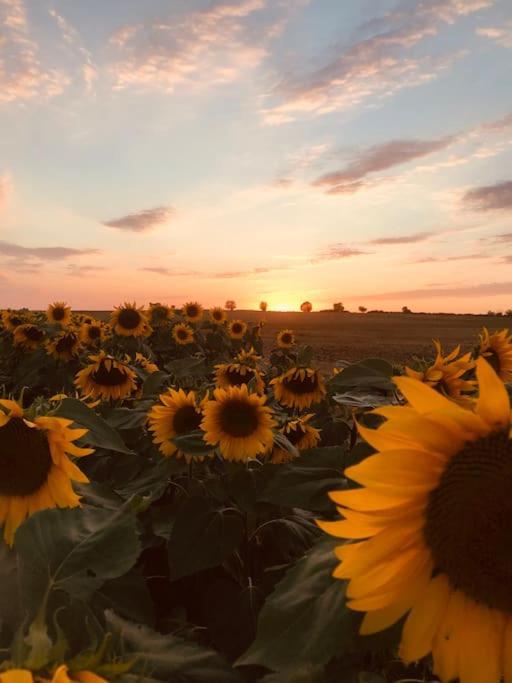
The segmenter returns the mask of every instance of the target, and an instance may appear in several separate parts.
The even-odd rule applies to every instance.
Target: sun
[[[298,307],[297,302],[292,302],[285,299],[280,299],[275,302],[269,302],[268,310],[272,311],[283,312],[288,312],[297,311]]]

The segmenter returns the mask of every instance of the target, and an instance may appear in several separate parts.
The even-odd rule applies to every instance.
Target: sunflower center
[[[252,435],[257,430],[259,423],[257,407],[245,401],[234,399],[223,404],[220,416],[220,424],[223,431],[230,436],[238,438],[247,437]]]
[[[187,307],[186,312],[188,316],[193,318],[198,316],[199,312],[197,306],[193,305],[191,305]]]
[[[39,329],[35,326],[27,326],[24,331],[25,336],[29,341],[37,342],[41,341],[44,335],[43,331]]]
[[[512,546],[510,542],[510,521],[512,517],[512,442],[506,432],[492,434],[468,444],[452,458],[442,475],[438,487],[431,492],[426,512],[425,539],[432,553],[437,569],[447,575],[454,588],[460,590],[477,602],[512,613]]]
[[[65,312],[64,308],[60,307],[55,307],[52,312],[53,318],[55,321],[59,321],[63,319],[65,316]]]
[[[73,334],[65,335],[58,340],[55,347],[56,351],[60,353],[64,353],[73,351],[75,346],[77,342],[77,337]]]
[[[306,431],[302,425],[298,424],[290,428],[290,431],[286,431],[285,434],[286,438],[295,446],[299,443],[306,433]]]
[[[187,330],[182,328],[178,328],[177,333],[177,337],[182,340],[184,340],[188,338],[188,332]]]
[[[12,326],[18,326],[22,324],[23,324],[23,320],[19,317],[15,316],[10,316],[9,321]]]
[[[99,338],[101,333],[100,328],[95,326],[92,326],[88,328],[88,335],[91,340],[95,340]]]
[[[129,308],[125,308],[120,311],[118,317],[119,324],[126,329],[133,329],[137,328],[141,321],[141,317],[138,311],[134,309]]]
[[[283,333],[281,336],[281,342],[285,344],[291,344],[292,342],[292,335],[289,333]]]
[[[123,371],[112,365],[109,371],[105,366],[104,361],[101,362],[97,370],[91,373],[90,377],[92,381],[101,386],[119,386],[124,384],[127,376]]]
[[[243,328],[241,324],[239,323],[234,323],[231,328],[233,333],[237,334],[241,334],[243,330]]]
[[[226,370],[226,376],[231,386],[240,386],[243,384],[247,384],[255,375],[254,370],[247,367],[245,374],[242,375],[241,370],[238,368],[231,366]]]
[[[318,383],[318,379],[316,373],[311,376],[306,374],[303,380],[302,380],[296,375],[291,378],[284,378],[283,383],[284,387],[294,394],[308,394],[316,390]]]
[[[218,321],[222,320],[223,316],[223,313],[220,311],[213,311],[213,318]]]
[[[25,496],[30,495],[39,490],[46,481],[52,465],[52,459],[47,439],[44,432],[36,428],[29,427],[22,418],[11,418],[7,424],[0,428],[0,494],[8,496]]]
[[[173,428],[177,435],[188,433],[198,429],[201,423],[202,417],[200,413],[199,414],[193,405],[186,405],[179,408],[174,415],[173,420]]]

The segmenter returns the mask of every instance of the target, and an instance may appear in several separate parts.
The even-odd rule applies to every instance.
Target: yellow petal
[[[504,629],[503,650],[503,667],[504,683],[512,683],[512,619],[509,618]]]
[[[441,410],[451,405],[450,401],[439,393],[430,387],[409,377],[394,377],[393,381],[410,404],[421,414],[437,410]]]
[[[370,635],[385,629],[395,623],[410,609],[410,605],[402,602],[397,602],[387,607],[372,611],[366,613],[361,624],[359,631],[361,635]]]
[[[409,504],[414,504],[423,502],[426,498],[426,494],[422,492],[408,490],[404,490],[399,493],[394,489],[384,489],[376,490],[369,488],[343,490],[329,493],[332,500],[338,504],[355,510],[364,511],[381,510],[395,508],[401,508]]]
[[[388,451],[370,456],[356,465],[350,467],[345,470],[345,475],[360,484],[373,487],[390,487],[400,495],[402,487],[407,491],[416,488],[430,490],[435,487],[444,468],[443,463],[426,451],[416,451],[409,449]]]
[[[13,669],[0,673],[0,683],[33,683],[33,676],[31,672],[27,670],[21,669]]]
[[[477,403],[477,413],[494,429],[504,428],[510,426],[510,402],[508,394],[504,384],[499,378],[488,362],[481,358],[477,359],[477,378],[479,386],[479,397]]]
[[[457,638],[460,624],[463,623],[466,600],[466,598],[461,591],[452,591],[447,606],[442,622],[434,638],[432,650],[434,665],[434,673],[439,676],[444,683],[449,683],[458,677],[459,667],[459,653],[460,644]]]
[[[458,638],[460,645],[459,674],[460,680],[464,683],[500,683],[501,677],[501,664],[503,648],[503,636],[505,628],[505,619],[504,615],[483,605],[477,604],[468,599],[466,603],[465,616],[463,621],[459,626],[461,632]]]

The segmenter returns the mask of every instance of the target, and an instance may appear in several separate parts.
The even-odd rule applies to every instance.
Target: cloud
[[[367,244],[376,245],[388,245],[407,244],[425,241],[438,233],[430,231],[432,232],[422,232],[410,235],[406,235],[393,237],[383,237],[374,239],[367,242]]]
[[[271,266],[269,267],[255,267],[250,269],[238,271],[228,271],[215,273],[210,276],[215,279],[230,279],[251,277],[279,271],[291,270],[294,266]]]
[[[27,247],[1,240],[0,241],[0,254],[23,260],[34,258],[44,261],[52,261],[85,255],[98,254],[101,252],[97,249],[80,249],[64,247]]]
[[[400,300],[428,298],[436,297],[445,298],[451,297],[456,298],[463,298],[484,297],[502,295],[512,295],[512,282],[508,282],[496,283],[496,282],[456,287],[428,287],[398,291],[380,292],[358,297],[367,300]],[[347,299],[356,297],[346,297]]]
[[[510,233],[504,233],[490,237],[482,238],[483,241],[491,241],[499,243],[505,243],[512,242],[512,232],[508,232]]]
[[[81,277],[93,272],[103,271],[107,269],[105,266],[85,265],[69,264],[67,267],[67,271],[68,275],[75,277]]]
[[[167,222],[175,212],[174,208],[170,206],[162,206],[126,215],[116,219],[105,221],[102,224],[108,227],[135,232],[148,232],[157,226]]]
[[[420,85],[438,77],[440,72],[450,66],[461,54],[444,56],[437,58],[418,55],[411,50],[419,43],[438,34],[442,26],[454,23],[459,17],[470,14],[491,5],[493,0],[407,0],[399,3],[393,11],[359,26],[349,44],[339,44],[333,57],[325,60],[323,66],[307,74],[305,67],[297,68],[297,75],[284,77],[271,95],[275,103],[264,109],[263,114],[267,123],[277,124],[289,121],[304,113],[320,114],[351,107],[367,99],[387,96],[403,88]]]
[[[487,38],[504,47],[508,48],[512,48],[512,21],[509,21],[498,27],[496,26],[480,27],[475,30],[477,35]]]
[[[316,263],[324,261],[346,259],[354,256],[367,255],[370,253],[349,247],[340,243],[338,244],[332,244],[327,246],[326,249],[319,253],[311,262]]]
[[[156,266],[140,267],[139,270],[153,273],[170,277],[175,277],[196,276],[201,274],[196,271],[191,270],[187,271],[173,270],[169,268]]]
[[[475,211],[512,210],[512,181],[505,181],[491,185],[478,187],[468,191],[462,198],[463,203],[469,208]]]
[[[324,174],[313,181],[313,186],[327,187],[329,192],[333,193],[348,192],[356,192],[365,186],[364,180],[369,174],[390,169],[394,167],[445,149],[454,142],[456,136],[448,136],[440,139],[430,140],[417,140],[413,139],[396,140],[376,145],[362,150],[342,169]]]
[[[491,255],[480,253],[472,253],[472,254],[449,256],[445,257],[427,256],[410,262],[415,264],[419,263],[450,262],[468,260],[475,260],[493,258],[493,256]]]

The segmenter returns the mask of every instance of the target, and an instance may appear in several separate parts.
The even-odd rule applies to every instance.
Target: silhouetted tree
[[[412,312],[411,309],[410,310],[408,306],[403,306],[401,310],[402,310],[402,313],[410,313]]]
[[[233,300],[227,300],[225,304],[225,306],[226,310],[233,311],[236,309],[236,302]]]
[[[345,308],[342,302],[337,302],[333,304],[333,310],[336,312],[342,312],[346,309]]]
[[[261,301],[259,305],[259,307],[260,311],[265,312],[267,311],[268,305],[266,301]]]
[[[367,308],[367,307],[360,305],[358,308],[359,312],[362,313],[366,313],[368,309]]]
[[[302,303],[300,307],[300,310],[305,313],[309,313],[312,311],[313,307],[311,303],[312,302],[306,301]]]

